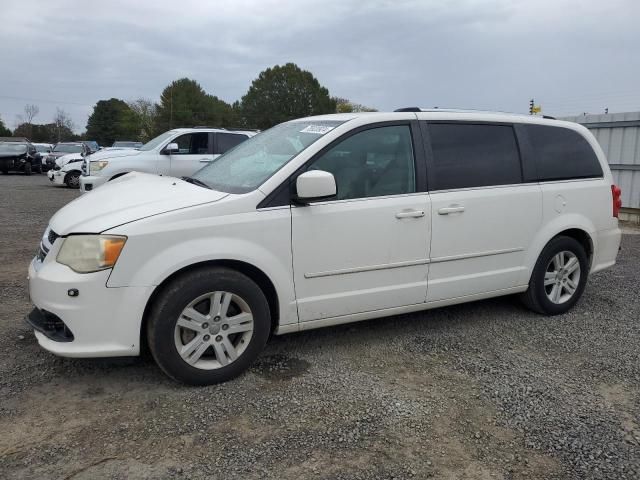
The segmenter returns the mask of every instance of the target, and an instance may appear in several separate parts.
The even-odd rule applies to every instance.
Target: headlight
[[[103,169],[107,166],[109,162],[107,161],[101,160],[103,161],[90,161],[89,164],[89,168],[90,172],[97,172]]]
[[[122,236],[104,235],[71,235],[64,239],[64,242],[57,256],[57,262],[68,266],[73,270],[79,273],[89,273],[112,268],[115,264],[126,242],[126,237]]]

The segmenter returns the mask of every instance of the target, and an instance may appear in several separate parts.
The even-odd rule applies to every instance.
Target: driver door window
[[[210,138],[213,136],[207,132],[199,132],[182,135],[173,140],[178,146],[178,151],[171,152],[170,170],[170,174],[175,177],[190,176],[198,170],[213,160],[213,155],[210,148]]]
[[[352,135],[325,153],[310,166],[309,170],[322,170],[332,173],[335,177],[337,189],[336,200],[342,200],[412,193],[416,192],[414,159],[410,128],[407,124],[369,129]]]
[[[195,133],[183,135],[175,139],[174,142],[178,144],[179,150],[176,152],[172,152],[172,155],[206,155],[209,151],[209,134],[205,132],[203,133]]]

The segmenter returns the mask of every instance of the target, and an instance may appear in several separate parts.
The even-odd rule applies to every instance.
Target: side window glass
[[[209,134],[205,132],[200,133],[195,133],[187,134],[177,137],[173,142],[177,143],[179,148],[178,152],[173,152],[172,155],[204,155],[208,153]]]
[[[545,181],[578,178],[601,177],[603,173],[598,159],[592,147],[582,135],[572,129],[538,125],[525,125],[526,131],[533,150],[539,181]]]
[[[332,173],[335,177],[337,189],[336,199],[341,200],[411,193],[415,192],[415,175],[414,158],[410,128],[406,125],[373,128],[354,134],[327,151],[310,166],[308,170],[322,170]]]
[[[240,134],[222,133],[216,133],[217,141],[217,150],[213,153],[221,154],[233,148],[249,138],[245,135]]]
[[[522,172],[519,153],[513,128],[511,126],[461,123],[441,124],[434,123],[428,126],[433,155],[430,190],[441,190],[498,185],[518,184],[522,182]]]

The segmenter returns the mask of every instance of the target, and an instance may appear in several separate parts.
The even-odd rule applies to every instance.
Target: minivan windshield
[[[293,158],[327,133],[344,122],[336,121],[307,120],[283,123],[261,133],[241,143],[221,156],[217,160],[198,171],[193,177],[216,190],[231,193],[246,193],[255,189]]]

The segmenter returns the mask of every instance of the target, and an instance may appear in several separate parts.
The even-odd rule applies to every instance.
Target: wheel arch
[[[116,179],[129,173],[132,173],[129,171],[124,171],[126,172],[121,172],[113,175],[113,176],[110,177],[108,181],[111,181]]]
[[[528,269],[526,280],[523,284],[528,284],[530,280],[535,266],[544,248],[555,238],[561,236],[566,236],[574,239],[580,243],[585,249],[589,264],[589,269],[591,269],[596,248],[594,236],[595,229],[586,222],[573,222],[570,224],[559,224],[543,230],[538,236],[531,250],[530,255],[527,261]]]
[[[165,278],[161,283],[157,285],[148,299],[144,309],[140,330],[140,345],[142,351],[148,351],[146,332],[149,315],[151,308],[157,297],[163,289],[175,279],[184,274],[200,268],[213,267],[224,267],[232,269],[244,274],[256,283],[264,293],[268,301],[271,319],[271,329],[273,333],[279,324],[280,308],[279,301],[276,288],[271,279],[259,268],[247,262],[238,260],[222,259],[215,259],[217,260],[203,261],[188,265],[177,270]]]
[[[68,176],[74,173],[81,175],[81,170],[77,169],[73,169],[66,172],[65,173],[64,179],[64,183],[66,183]]]

